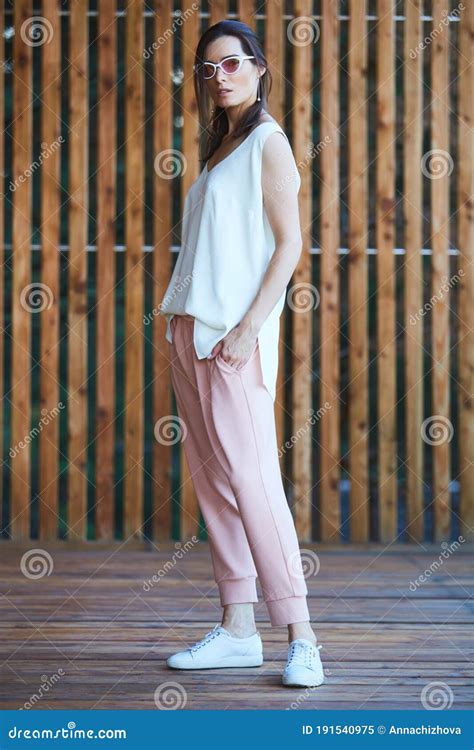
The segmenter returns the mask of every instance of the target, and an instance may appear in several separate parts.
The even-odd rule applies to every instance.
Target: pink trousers
[[[307,590],[296,531],[283,486],[278,456],[273,400],[263,383],[258,342],[249,360],[239,367],[228,364],[220,355],[210,360],[197,358],[193,341],[194,317],[175,315],[171,322],[172,343],[170,347],[172,384],[175,392],[179,418],[183,421],[186,434],[183,445],[199,506],[206,524],[215,580],[219,590],[221,606],[234,603],[257,602],[256,577],[258,576],[272,626],[308,621]]]

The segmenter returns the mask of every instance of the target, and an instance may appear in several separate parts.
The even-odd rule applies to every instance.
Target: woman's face
[[[257,95],[257,89],[259,77],[259,72],[255,64],[255,60],[248,59],[243,61],[239,71],[233,74],[226,74],[221,68],[217,68],[215,75],[205,81],[210,95],[215,104],[223,108],[249,106],[255,102]],[[232,36],[224,36],[208,44],[205,50],[204,60],[216,63],[220,62],[223,58],[233,55],[245,56],[247,54],[243,49],[239,38]],[[221,89],[228,89],[222,92]],[[264,67],[260,73],[264,72]]]

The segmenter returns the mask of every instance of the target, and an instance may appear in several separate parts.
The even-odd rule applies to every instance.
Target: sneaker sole
[[[283,677],[282,681],[283,685],[287,686],[304,687],[316,687],[321,685],[324,683],[324,679],[319,681],[315,681],[308,679],[308,681],[301,680],[291,679]]]
[[[257,667],[263,665],[263,657],[256,658],[254,657],[226,657],[210,665],[204,665],[198,666],[194,665],[184,666],[172,666],[168,664],[169,668],[182,670],[190,670],[213,669],[229,667]]]

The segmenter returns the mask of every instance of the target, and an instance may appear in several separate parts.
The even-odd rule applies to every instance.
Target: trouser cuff
[[[272,627],[273,626],[286,625],[301,622],[309,621],[310,619],[306,596],[301,596],[269,601],[265,601],[269,614]]]
[[[222,580],[218,582],[221,606],[237,603],[254,602],[258,602],[256,586],[256,576],[239,579],[230,579]]]

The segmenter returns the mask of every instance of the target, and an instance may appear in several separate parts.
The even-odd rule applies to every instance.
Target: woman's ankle
[[[294,640],[301,638],[312,642],[315,646],[317,642],[317,638],[309,622],[303,622],[299,623],[293,623],[288,625],[288,642],[290,643]]]
[[[254,617],[253,603],[244,603],[242,604],[233,604],[225,606],[222,618],[221,626],[227,630],[232,636],[245,638],[253,635],[256,631],[256,627]]]

